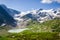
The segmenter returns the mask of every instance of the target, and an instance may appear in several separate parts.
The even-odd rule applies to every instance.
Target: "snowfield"
[[[23,28],[25,29],[12,29],[7,31],[10,33],[17,33],[21,32],[25,30],[28,30],[28,28]]]

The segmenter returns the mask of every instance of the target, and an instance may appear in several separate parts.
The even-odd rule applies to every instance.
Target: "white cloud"
[[[52,3],[52,1],[50,0],[43,0],[40,2],[45,3]]]
[[[59,3],[60,3],[60,0],[54,0]]]
[[[48,3],[48,4],[53,2],[57,2],[60,3],[60,0],[41,0],[41,3]]]

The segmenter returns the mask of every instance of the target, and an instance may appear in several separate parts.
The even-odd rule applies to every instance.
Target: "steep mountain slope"
[[[16,21],[13,17],[13,15],[16,14],[20,13],[16,11],[11,9],[10,10],[4,5],[0,5],[0,26],[4,24],[12,26],[16,26],[16,24],[17,26]],[[12,14],[13,12],[14,14]]]
[[[10,12],[9,14],[14,17],[15,14],[20,14],[20,12],[16,10],[8,8]]]
[[[31,20],[33,21],[28,21],[30,22],[26,25],[29,25],[27,26],[30,30],[28,31],[37,32],[60,32],[60,19],[58,18],[54,18],[56,19],[45,21],[47,22],[40,23],[36,21]]]
[[[24,32],[32,32],[36,33],[43,32],[60,32],[60,18],[54,18],[56,19],[46,21],[42,23],[39,22],[35,20],[32,20],[28,21],[27,25],[25,26],[27,27],[23,26],[26,27],[22,29],[20,28],[16,29],[12,29],[7,32],[11,33],[15,33]],[[21,27],[22,27],[22,26],[21,25]]]

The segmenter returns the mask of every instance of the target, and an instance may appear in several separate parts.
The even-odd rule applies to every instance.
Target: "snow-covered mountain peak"
[[[59,14],[60,14],[60,11],[59,10],[49,9],[50,10],[42,9],[34,9],[36,10],[25,11],[27,12],[22,12],[19,14],[14,15],[16,16],[15,19],[17,19],[25,21],[29,19],[32,19],[40,21],[50,20],[55,18],[56,17],[60,17],[60,15],[56,15]],[[55,11],[56,11],[56,12],[55,13]]]

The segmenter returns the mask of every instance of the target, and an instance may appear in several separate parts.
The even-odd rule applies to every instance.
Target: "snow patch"
[[[16,29],[8,30],[9,33],[18,33],[24,31],[24,30],[28,30],[28,28],[23,28],[25,29]]]

